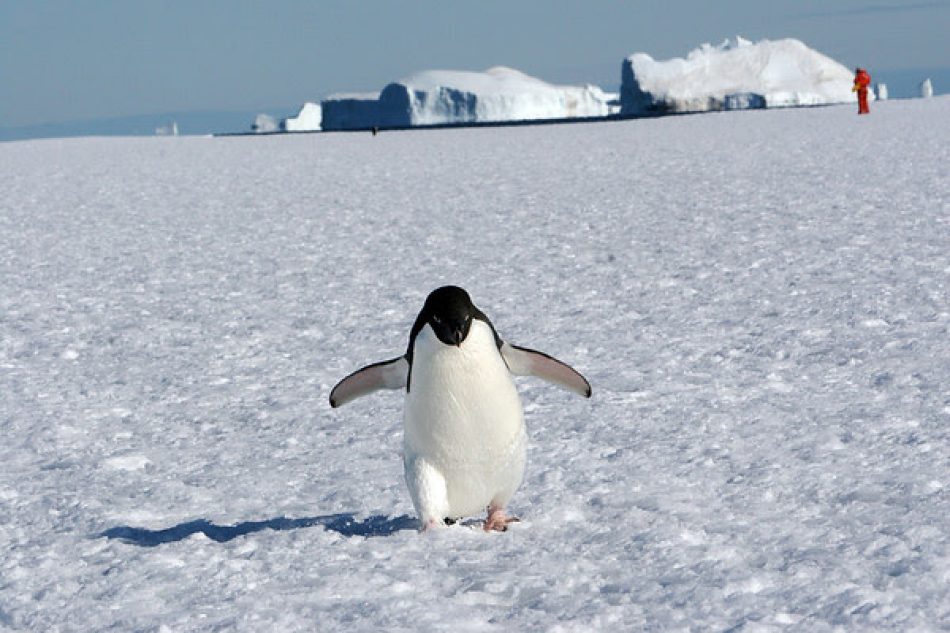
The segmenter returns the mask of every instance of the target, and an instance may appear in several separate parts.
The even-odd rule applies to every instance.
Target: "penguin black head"
[[[417,321],[420,329],[426,324],[430,326],[441,342],[447,345],[460,346],[468,335],[473,320],[481,315],[480,311],[474,306],[468,293],[462,288],[455,286],[443,286],[431,292],[427,298]]]

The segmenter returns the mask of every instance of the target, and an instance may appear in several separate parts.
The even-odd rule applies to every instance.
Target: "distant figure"
[[[379,130],[378,126],[374,126],[371,131],[372,131],[372,135],[375,136],[378,134]]]
[[[876,96],[879,101],[883,101],[888,99],[888,92],[887,85],[883,83],[878,83],[877,86]]]
[[[857,92],[859,107],[859,114],[865,114],[869,113],[868,100],[868,91],[871,81],[871,77],[865,69],[857,67],[852,91]]]
[[[929,98],[933,97],[933,87],[931,79],[927,77],[920,85],[920,94],[921,98]]]

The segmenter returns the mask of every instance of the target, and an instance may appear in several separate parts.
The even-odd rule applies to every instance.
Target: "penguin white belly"
[[[499,353],[492,330],[486,323],[476,320],[472,324],[469,334],[459,347],[443,344],[427,325],[416,337],[404,418],[404,458],[407,482],[414,505],[424,523],[471,515],[485,510],[490,505],[503,507],[521,484],[525,469],[526,437],[521,403],[507,366]]]

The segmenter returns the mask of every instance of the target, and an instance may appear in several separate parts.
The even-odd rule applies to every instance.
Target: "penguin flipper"
[[[406,387],[409,370],[409,363],[404,355],[396,358],[372,364],[355,371],[340,381],[332,390],[329,397],[331,407],[337,408],[350,401],[380,389],[398,389]]]
[[[536,376],[564,389],[589,398],[592,392],[589,382],[578,372],[566,364],[542,352],[513,345],[506,342],[499,347],[501,354],[512,374],[523,376]]]

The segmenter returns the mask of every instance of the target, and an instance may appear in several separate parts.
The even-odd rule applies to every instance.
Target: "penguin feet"
[[[483,529],[487,532],[494,531],[503,532],[508,530],[508,524],[521,521],[516,517],[506,515],[503,508],[491,506],[488,511],[488,516],[483,525]]]
[[[423,532],[429,532],[435,529],[445,526],[445,523],[435,518],[429,518],[423,522],[421,530]]]

